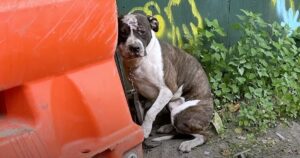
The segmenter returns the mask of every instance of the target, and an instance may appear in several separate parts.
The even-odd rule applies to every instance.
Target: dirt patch
[[[291,122],[288,124],[279,124],[274,128],[269,129],[266,133],[255,134],[239,130],[239,129],[232,125],[227,126],[228,128],[222,137],[215,134],[211,137],[207,143],[203,145],[196,148],[189,153],[183,153],[178,151],[178,148],[181,142],[188,139],[175,139],[163,141],[160,145],[154,148],[148,149],[144,149],[144,157],[147,158],[222,158],[226,157],[251,158],[300,158],[300,121],[295,122]],[[158,137],[154,132],[152,137]]]

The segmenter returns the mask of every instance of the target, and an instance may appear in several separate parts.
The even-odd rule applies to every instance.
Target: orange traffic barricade
[[[53,158],[62,157],[66,158],[97,157],[138,157],[142,157],[141,143],[143,139],[142,129],[132,121],[120,79],[114,58],[114,54],[117,40],[117,13],[115,0],[0,0],[0,7],[0,145],[0,158],[13,158],[17,157],[32,158]]]

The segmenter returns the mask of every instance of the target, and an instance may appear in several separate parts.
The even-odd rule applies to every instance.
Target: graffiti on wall
[[[201,1],[191,0],[168,0],[164,1],[150,0],[145,0],[137,2],[126,6],[135,6],[129,10],[129,12],[138,11],[136,10],[143,11],[149,15],[154,15],[158,20],[160,24],[159,31],[155,34],[161,39],[166,39],[171,42],[171,43],[180,47],[182,46],[184,42],[185,36],[194,37],[197,33],[197,28],[203,28],[203,20],[199,10]],[[271,0],[263,6],[276,11],[271,13],[275,19],[279,19],[282,25],[287,25],[291,28],[291,32],[299,27],[300,27],[299,10],[295,5],[299,2],[295,0]],[[214,3],[209,4],[209,8],[227,8],[219,11],[220,14],[224,14],[224,16],[236,14],[240,14],[240,12],[234,13],[238,9],[226,10],[226,9],[232,7],[241,6],[239,1],[228,1],[231,3],[226,3],[227,6],[214,6],[221,4],[216,2],[223,1],[219,0]],[[247,9],[256,12],[260,12],[269,14],[269,11],[260,10],[255,7],[255,5],[249,7],[245,5],[243,9]],[[238,22],[233,18],[229,18],[228,21],[223,22],[223,27],[229,27],[233,23]],[[232,35],[229,40],[235,41],[234,40],[239,37]],[[262,5],[260,1],[257,1],[257,5]],[[227,11],[232,13],[226,14]],[[203,14],[208,15],[208,14],[203,12]],[[217,16],[219,21],[220,16]],[[209,3],[204,3],[207,5]]]
[[[294,0],[289,0],[289,7],[287,10],[286,5],[286,0],[272,0],[273,4],[277,6],[276,7],[277,14],[279,17],[281,21],[281,25],[288,25],[292,31],[296,30],[299,26],[300,28],[299,15],[299,11],[297,10],[295,10],[295,4]]]
[[[166,6],[161,6],[156,2],[152,0],[144,4],[144,6],[139,6],[132,8],[130,12],[133,12],[138,10],[143,11],[147,14],[155,16],[158,19],[160,26],[159,30],[156,35],[160,38],[166,37],[166,38],[170,39],[173,44],[178,46],[181,47],[183,43],[183,35],[187,35],[192,37],[196,35],[197,33],[197,28],[202,28],[203,26],[203,21],[201,16],[199,10],[196,5],[195,0],[169,0]],[[180,8],[183,3],[187,3],[190,8],[186,9],[185,15],[186,14],[190,14],[197,20],[187,23],[176,23],[176,18],[174,18],[174,11],[176,8]]]

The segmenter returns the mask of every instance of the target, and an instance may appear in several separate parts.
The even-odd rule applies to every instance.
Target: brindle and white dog
[[[148,138],[152,129],[152,125],[157,115],[167,104],[171,112],[171,116],[172,124],[163,126],[157,131],[167,133],[175,129],[177,133],[192,135],[194,139],[180,143],[179,151],[188,152],[193,148],[202,144],[207,140],[205,133],[210,123],[213,113],[213,105],[211,91],[207,77],[199,62],[192,56],[182,50],[175,47],[167,43],[158,40],[155,34],[158,30],[159,23],[155,17],[151,16],[147,16],[141,13],[131,13],[119,18],[119,28],[118,49],[122,57],[125,70],[128,78],[133,84],[138,93],[153,103],[146,114],[142,125],[144,132],[144,137]],[[181,96],[174,96],[175,92],[179,95]]]

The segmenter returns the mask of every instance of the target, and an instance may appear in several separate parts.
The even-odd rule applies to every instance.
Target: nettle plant
[[[245,128],[252,127],[258,127],[256,129],[264,130],[268,127],[275,125],[276,121],[280,119],[295,118],[300,115],[300,85],[299,81],[300,75],[300,49],[296,47],[295,37],[299,37],[296,31],[291,35],[288,27],[283,27],[276,22],[269,24],[262,19],[260,14],[256,14],[242,9],[243,15],[237,15],[241,22],[235,25],[236,29],[241,32],[241,36],[237,43],[227,49],[223,43],[217,42],[218,38],[225,35],[223,30],[219,25],[216,19],[212,21],[205,19],[206,25],[204,29],[198,29],[198,34],[194,37],[186,37],[190,40],[184,47],[186,50],[199,59],[208,75],[212,88],[215,97],[214,101],[216,109],[223,109],[230,105],[240,105],[240,109],[237,117],[237,121],[240,126]]]

